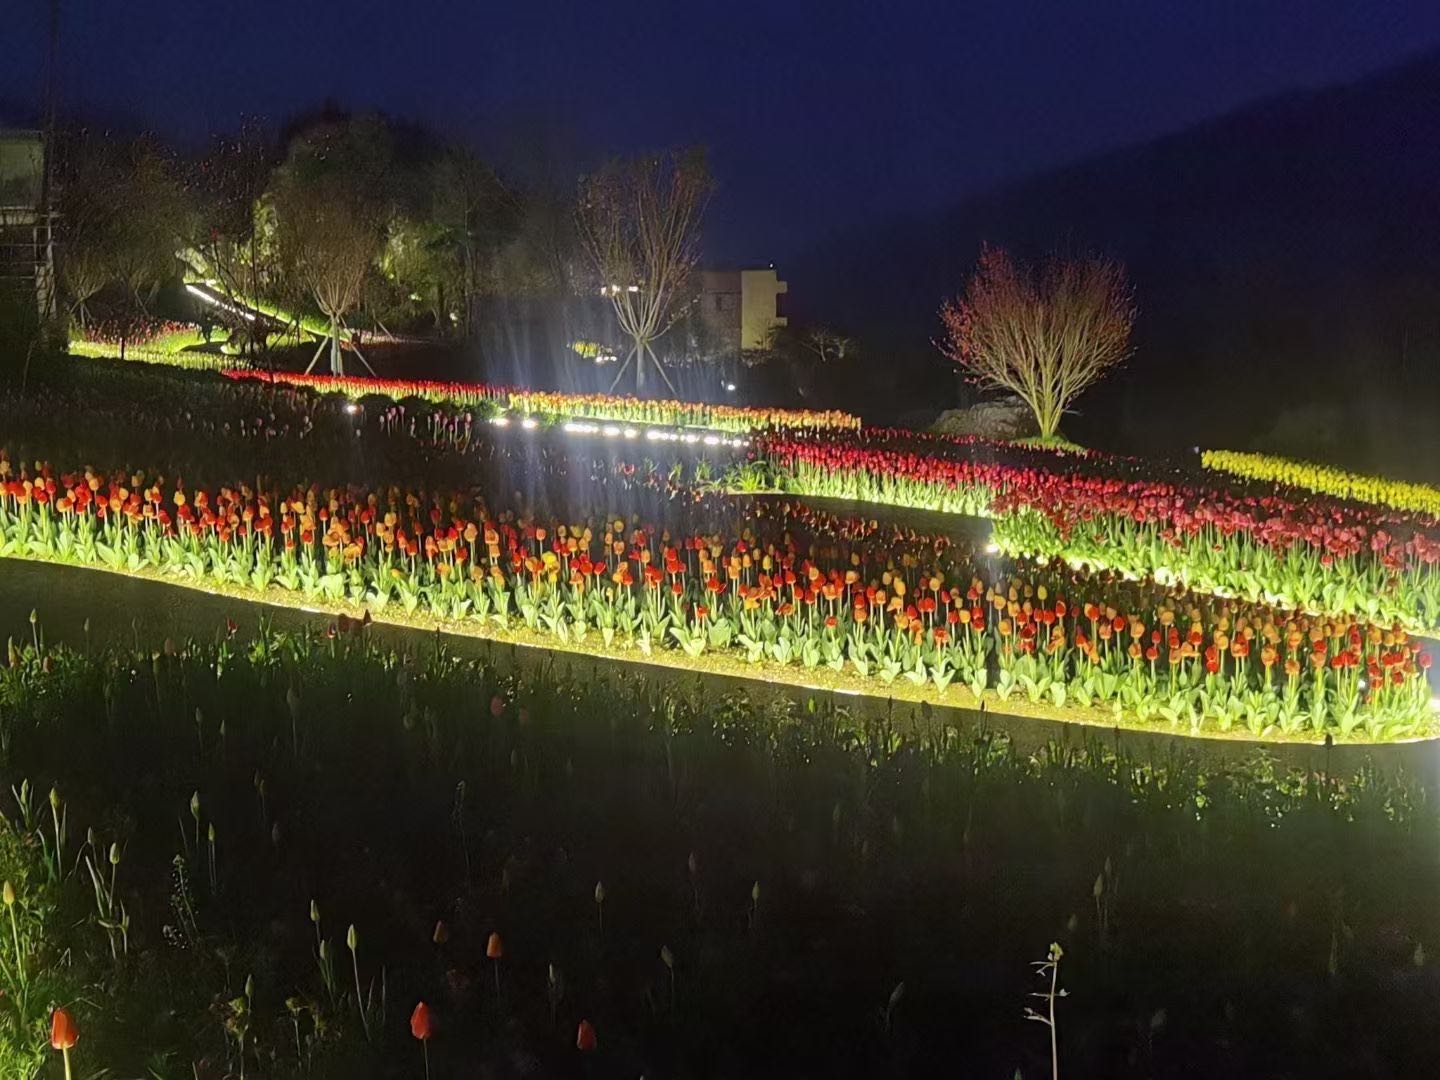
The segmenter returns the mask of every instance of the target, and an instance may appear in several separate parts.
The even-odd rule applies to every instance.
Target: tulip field
[[[1170,463],[865,427],[847,414],[707,406],[433,383],[267,376],[89,359],[0,396],[0,575],[25,560],[57,585],[21,599],[0,576],[0,782],[0,1076],[216,1080],[493,1077],[1426,1075],[1439,1029],[1440,817],[1425,788],[1436,727],[1430,637],[1440,621],[1440,525],[1417,492],[1231,455]],[[195,598],[197,589],[227,606],[215,625],[157,634],[141,596]],[[79,625],[46,619],[62,584],[87,600]],[[1175,736],[1172,751],[1139,757],[1119,728]],[[1415,769],[1378,768],[1370,743],[1386,745]],[[1055,1006],[1055,1042],[1024,1010]],[[1023,751],[1009,720],[1049,731]],[[277,631],[260,602],[291,609]],[[150,590],[115,599],[123,576]]]
[[[1203,466],[1209,470],[1253,480],[1285,485],[1342,499],[1388,507],[1432,518],[1440,517],[1440,487],[1358,474],[1330,467],[1259,454],[1230,451],[1208,450],[1201,454]]]
[[[93,376],[100,389],[77,402],[90,421],[76,434],[59,399],[0,407],[14,444],[0,455],[0,557],[54,560],[383,619],[571,650],[685,664],[765,679],[1189,734],[1379,741],[1430,735],[1435,727],[1425,633],[1440,610],[1439,544],[1432,520],[1377,506],[1302,498],[1293,490],[1205,487],[1203,478],[1139,461],[840,426],[767,427],[749,448],[697,447],[702,456],[657,461],[647,455],[684,454],[638,440],[584,440],[570,421],[528,432],[495,430],[474,407],[358,385],[345,394],[195,373],[143,382],[151,400],[139,401],[126,364]],[[990,520],[988,544],[950,532],[934,517],[928,533],[808,505],[813,495],[978,516]],[[98,445],[133,443],[137,454],[96,468]],[[733,494],[748,484],[796,492],[783,498]]]
[[[525,417],[556,419],[587,419],[744,433],[764,429],[859,430],[860,417],[841,412],[755,408],[596,394],[566,394],[474,383],[415,380],[384,380],[317,374],[261,373],[248,369],[230,369],[223,373],[230,379],[278,383],[351,397],[381,396],[396,400],[415,398],[468,408],[480,406]]]
[[[141,474],[106,474],[17,466],[0,457],[0,557],[44,557],[127,572],[150,572],[196,584],[347,605],[377,615],[419,616],[644,657],[674,649],[695,662],[713,653],[764,672],[828,670],[882,688],[901,681],[943,693],[956,684],[973,697],[1108,710],[1118,719],[1264,734],[1388,738],[1429,730],[1428,653],[1402,629],[1342,618],[1282,617],[1265,608],[1162,590],[1108,589],[1062,570],[982,576],[983,567],[948,548],[900,558],[883,536],[848,539],[827,558],[800,538],[788,505],[739,533],[681,531],[662,522],[536,520],[496,514],[472,493],[419,488],[254,490],[245,483],[195,490]]]
[[[998,548],[1017,557],[1063,560],[1070,564],[1323,615],[1353,616],[1430,633],[1440,627],[1440,521],[1423,513],[1382,504],[1356,502],[1273,484],[1253,485],[1107,455],[1056,453],[895,431],[872,431],[829,438],[803,438],[782,433],[763,441],[756,454],[785,490],[989,517]]]

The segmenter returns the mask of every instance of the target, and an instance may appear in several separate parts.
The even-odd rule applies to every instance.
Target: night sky
[[[933,208],[1001,180],[1184,126],[1260,96],[1352,78],[1440,45],[1440,3],[1390,0],[1082,0],[912,3],[776,0],[770,3],[481,2],[477,0],[231,0],[227,3],[62,0],[62,105],[140,123],[172,137],[195,140],[248,112],[275,121],[328,97],[353,106],[374,106],[468,138],[516,174],[569,185],[578,169],[605,153],[695,141],[709,145],[722,187],[710,214],[707,255],[712,262],[779,262],[831,231],[868,219]],[[0,104],[34,104],[41,81],[46,3],[12,0],[6,6],[6,64],[0,67]]]

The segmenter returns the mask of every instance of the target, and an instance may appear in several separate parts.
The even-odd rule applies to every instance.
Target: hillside
[[[1128,263],[1143,311],[1129,375],[1086,397],[1070,429],[1093,442],[1149,447],[1278,442],[1292,451],[1323,453],[1364,466],[1405,457],[1403,472],[1440,475],[1440,442],[1427,431],[1440,391],[1440,52],[1353,84],[1269,99],[1180,133],[1110,153],[964,201],[946,213],[861,228],[837,237],[788,270],[798,305],[808,299],[811,315],[844,323],[882,356],[885,386],[901,388],[895,414],[956,395],[954,379],[929,345],[940,299],[958,288],[984,240],[1034,254],[1055,246],[1103,249]],[[876,401],[878,388],[863,376],[851,389],[857,402]],[[1353,434],[1345,445],[1331,445],[1341,423]],[[1344,408],[1309,403],[1345,401]]]

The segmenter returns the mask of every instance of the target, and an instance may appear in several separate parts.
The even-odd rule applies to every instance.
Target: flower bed
[[[125,360],[199,368],[220,368],[231,362],[221,355],[186,351],[206,343],[198,325],[170,320],[140,319],[129,322],[96,322],[87,327],[68,344],[71,354],[92,358],[119,358],[123,347]]]
[[[1259,734],[1384,738],[1413,735],[1431,723],[1426,653],[1399,628],[1281,614],[1228,601],[1197,601],[1165,590],[1135,593],[1060,570],[989,577],[920,548],[897,557],[890,543],[802,544],[786,521],[771,531],[759,522],[737,535],[668,532],[663,526],[617,520],[533,522],[493,514],[477,496],[450,491],[301,488],[259,493],[244,485],[196,491],[144,477],[44,470],[8,477],[0,503],[0,556],[40,557],[363,606],[377,613],[427,614],[484,628],[518,629],[573,645],[649,655],[676,648],[694,660],[718,652],[750,664],[849,672],[880,687],[901,678],[945,692],[954,683],[1004,702],[1014,695],[1061,708],[1102,708],[1116,718],[1165,723],[1187,730],[1244,728]]]
[[[1202,453],[1202,463],[1207,469],[1252,480],[1273,483],[1315,492],[1336,498],[1386,507],[1423,516],[1432,520],[1440,519],[1440,489],[1424,484],[1391,480],[1381,477],[1358,474],[1327,466],[1254,453],[1208,449]]]
[[[808,494],[854,498],[994,518],[994,541],[1010,555],[1053,558],[1291,608],[1391,622],[1427,632],[1440,626],[1440,540],[1401,512],[1354,506],[1319,497],[1303,500],[1202,485],[1185,477],[1148,479],[1143,466],[1128,459],[1023,452],[981,441],[912,436],[904,432],[870,431],[861,434],[806,438],[782,434],[763,439],[755,451],[794,490]]]
[[[587,419],[711,429],[732,432],[748,432],[766,428],[835,429],[859,430],[860,418],[846,413],[756,408],[596,394],[567,394],[473,383],[420,380],[394,380],[278,372],[262,373],[246,369],[230,369],[223,373],[233,379],[258,379],[311,388],[326,393],[340,393],[355,399],[374,394],[393,398],[418,397],[433,401],[464,406],[488,404],[526,416]]]

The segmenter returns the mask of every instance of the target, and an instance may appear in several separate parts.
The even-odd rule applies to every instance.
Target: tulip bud
[[[594,899],[597,904],[603,904],[605,900],[606,894],[605,889],[602,882],[597,882],[594,891]]]
[[[597,1049],[598,1041],[595,1029],[589,1020],[581,1020],[578,1027],[576,1043],[577,1049],[583,1052],[592,1052]]]
[[[450,936],[448,928],[443,920],[438,920],[435,925],[432,937],[433,944],[442,945],[448,942]]]
[[[761,889],[758,879],[752,886],[751,894],[752,902],[758,904]]]
[[[49,793],[49,803],[53,812],[58,812],[61,802],[60,797],[56,788],[52,786]]]
[[[320,920],[320,912],[316,901],[313,898],[310,903],[310,918],[313,924],[318,925]]]
[[[9,880],[5,880],[2,887],[0,887],[0,895],[6,907],[13,907],[16,901],[16,894],[13,885]]]
[[[118,866],[121,861],[121,850],[117,842],[112,842],[109,849],[109,861],[112,866]]]
[[[194,820],[198,823],[201,811],[201,805],[199,793],[196,790],[192,795],[189,805],[190,812]]]
[[[351,924],[348,929],[346,940],[348,948],[353,952],[357,951],[358,945],[358,936],[355,925]]]
[[[675,959],[673,954],[668,946],[662,946],[660,953],[660,958],[663,964],[669,969],[673,970]]]

